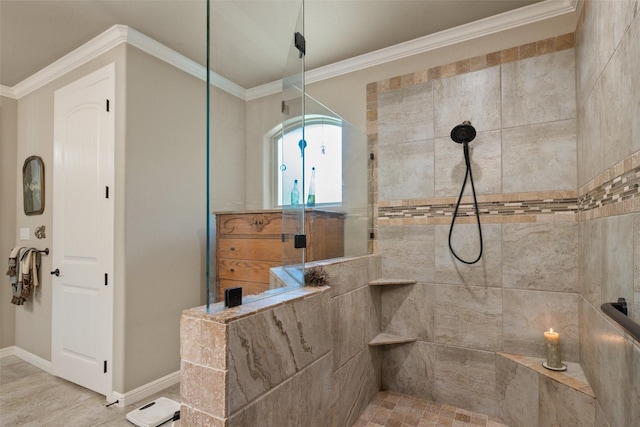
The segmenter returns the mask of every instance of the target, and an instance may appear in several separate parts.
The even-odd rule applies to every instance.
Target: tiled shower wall
[[[492,415],[497,415],[495,351],[544,357],[543,332],[551,327],[560,332],[564,360],[579,360],[579,312],[578,250],[579,238],[576,157],[575,58],[573,33],[567,35],[372,84],[368,88],[368,133],[376,148],[377,170],[377,245],[382,258],[382,277],[416,279],[417,285],[385,290],[381,298],[383,331],[418,337],[418,344],[385,349],[382,377],[382,387]],[[466,172],[462,146],[450,140],[450,129],[466,120],[470,120],[479,134],[470,145],[473,176],[482,214],[483,257],[476,265],[466,265],[454,260],[448,248],[449,223]],[[451,239],[455,251],[465,259],[474,259],[479,252],[477,224],[471,216],[458,219]],[[468,196],[463,207],[465,212],[473,213]],[[469,183],[464,194],[471,194]]]
[[[487,413],[496,414],[495,351],[543,357],[542,331],[552,327],[561,333],[563,359],[580,362],[596,395],[596,425],[635,425],[640,418],[640,346],[600,312],[600,303],[626,297],[632,318],[640,322],[640,71],[640,30],[638,1],[587,1],[575,36],[567,35],[368,85],[368,134],[376,153],[375,203],[378,239],[377,248],[383,259],[382,276],[417,279],[418,285],[385,291],[381,297],[382,327],[384,331],[418,336],[417,345],[386,349],[382,387]],[[479,132],[471,145],[473,170],[483,224],[484,258],[470,267],[454,260],[448,249],[449,224],[464,175],[462,147],[449,139],[450,129],[469,119]],[[467,260],[478,255],[478,236],[470,197],[466,197],[460,211],[469,216],[457,220],[453,235],[453,248]]]
[[[606,201],[580,213],[579,281],[581,285],[580,311],[580,358],[583,369],[597,397],[596,413],[597,425],[610,426],[631,426],[640,424],[640,346],[599,311],[601,303],[616,301],[619,296],[627,299],[631,316],[640,323],[640,204],[638,179],[640,168],[640,41],[639,3],[635,1],[587,1],[576,32],[576,63],[578,122],[578,196],[583,199],[592,196]]]

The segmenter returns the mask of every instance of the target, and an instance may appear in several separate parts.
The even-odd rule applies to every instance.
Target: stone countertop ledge
[[[595,398],[595,394],[590,386],[582,369],[580,363],[562,361],[567,367],[567,371],[555,371],[545,368],[542,364],[546,359],[507,353],[497,352],[497,354],[522,365],[540,374],[580,392],[585,394],[590,397]]]

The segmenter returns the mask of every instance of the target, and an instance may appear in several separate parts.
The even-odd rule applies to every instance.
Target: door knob
[[[56,268],[54,271],[51,271],[51,274],[56,276],[60,276],[60,272],[59,269]]]

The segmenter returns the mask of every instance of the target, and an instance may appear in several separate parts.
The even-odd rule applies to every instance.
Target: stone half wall
[[[379,331],[379,299],[368,287],[369,280],[378,276],[380,260],[376,255],[328,263],[314,263],[328,278],[329,286],[293,288],[241,306],[210,313],[202,307],[184,311],[181,321],[181,346],[182,368],[181,388],[182,406],[182,424],[190,426],[352,426],[380,388],[380,355],[378,349],[367,346]],[[271,279],[277,276],[277,268]]]

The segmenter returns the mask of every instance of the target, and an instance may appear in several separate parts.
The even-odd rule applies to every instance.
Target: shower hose
[[[464,180],[462,186],[455,208],[450,228],[448,241],[450,250],[454,257],[463,263],[468,264],[476,264],[480,259],[483,252],[483,245],[482,232],[476,194],[471,167],[468,142],[463,142],[463,146],[466,168]],[[454,250],[451,243],[452,234],[457,215],[461,202],[468,178],[469,178],[471,185],[474,203],[475,214],[477,222],[479,237],[479,253],[476,259],[469,261],[462,259]]]

